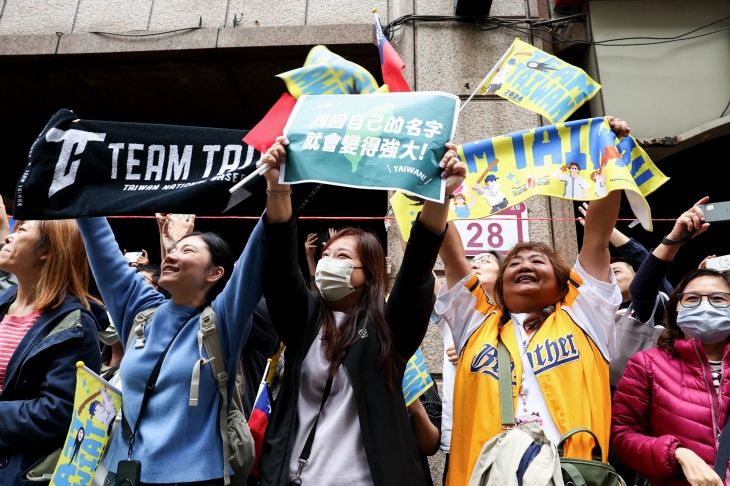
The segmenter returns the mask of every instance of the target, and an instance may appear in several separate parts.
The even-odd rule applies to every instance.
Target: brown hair
[[[369,282],[366,286],[362,298],[353,308],[338,328],[335,323],[333,312],[326,300],[320,297],[320,318],[323,322],[323,340],[325,355],[330,363],[329,375],[333,377],[347,354],[347,350],[361,338],[357,326],[359,321],[371,321],[375,326],[380,352],[380,362],[387,385],[392,388],[398,373],[398,365],[406,362],[397,355],[394,345],[394,339],[384,314],[387,280],[385,253],[378,239],[373,233],[352,227],[346,227],[338,231],[323,247],[323,252],[337,239],[348,236],[356,238],[357,253]]]
[[[78,298],[84,307],[90,308],[89,300],[101,304],[99,300],[90,295],[89,290],[90,274],[84,242],[75,220],[37,220],[39,236],[34,246],[34,251],[46,253],[47,258],[41,270],[36,287],[36,296],[34,310],[44,312],[59,307],[69,294]],[[25,221],[17,221],[16,228]]]
[[[538,252],[546,256],[551,263],[555,277],[559,286],[558,298],[540,311],[531,313],[525,320],[523,325],[526,330],[537,330],[549,315],[555,311],[555,305],[564,299],[568,292],[569,288],[568,282],[570,277],[571,268],[558,252],[545,243],[537,242],[521,242],[514,246],[507,254],[502,261],[497,276],[494,288],[494,295],[496,304],[503,313],[502,319],[499,325],[499,330],[510,320],[510,312],[504,302],[504,273],[512,258],[521,252],[528,251]]]
[[[684,333],[677,323],[678,306],[680,297],[689,283],[698,278],[707,276],[721,279],[730,290],[730,275],[726,272],[719,272],[715,270],[704,268],[706,269],[693,269],[684,276],[677,286],[665,305],[665,317],[664,321],[665,329],[658,338],[657,344],[657,348],[661,349],[676,357],[678,355],[674,345],[676,339],[684,339]]]
[[[466,198],[464,194],[462,193],[457,193],[453,195],[453,203],[456,207],[456,198],[460,198],[464,200],[465,204],[466,202]]]

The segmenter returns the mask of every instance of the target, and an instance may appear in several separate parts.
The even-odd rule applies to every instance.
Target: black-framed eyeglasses
[[[678,295],[680,305],[687,308],[693,308],[698,307],[704,298],[714,307],[719,308],[726,308],[730,307],[730,293],[724,292],[717,292],[709,294],[701,294],[694,292],[686,292]]]

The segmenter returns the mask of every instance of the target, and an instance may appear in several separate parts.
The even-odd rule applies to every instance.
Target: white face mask
[[[350,277],[354,269],[363,267],[355,267],[352,263],[328,257],[324,257],[319,260],[315,273],[315,282],[323,298],[328,301],[336,301],[352,293],[356,290],[350,283]]]
[[[730,334],[730,308],[716,308],[707,302],[701,302],[700,305],[694,308],[687,308],[680,305],[678,309],[677,324],[682,330],[686,334],[691,338],[699,338],[702,344],[716,344],[726,339]]]

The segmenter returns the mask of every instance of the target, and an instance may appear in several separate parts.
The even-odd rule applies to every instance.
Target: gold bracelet
[[[267,188],[266,191],[267,197],[282,199],[292,195],[293,191],[290,189],[287,191],[272,191]],[[277,195],[276,193],[281,193]]]

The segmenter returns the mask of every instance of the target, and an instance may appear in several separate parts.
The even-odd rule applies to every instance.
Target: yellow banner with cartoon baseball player
[[[587,201],[600,199],[613,190],[624,190],[635,215],[645,229],[652,231],[651,212],[645,197],[669,180],[655,165],[631,135],[618,140],[605,118],[592,118],[523,131],[457,146],[458,155],[467,167],[467,177],[450,202],[449,220],[462,219],[479,219],[493,215],[522,202],[535,195],[544,195],[573,200]],[[391,199],[391,205],[404,238],[408,238],[410,229],[423,201],[414,196],[398,192]]]
[[[77,366],[77,378],[72,419],[65,443],[49,486],[87,486],[91,484],[98,464],[104,452],[116,415],[122,404],[121,392],[79,362]]]
[[[480,95],[495,94],[508,100],[517,105],[542,115],[553,123],[563,122],[586,101],[591,99],[602,87],[587,75],[584,71],[516,38],[491,75],[482,83],[477,91]]]

